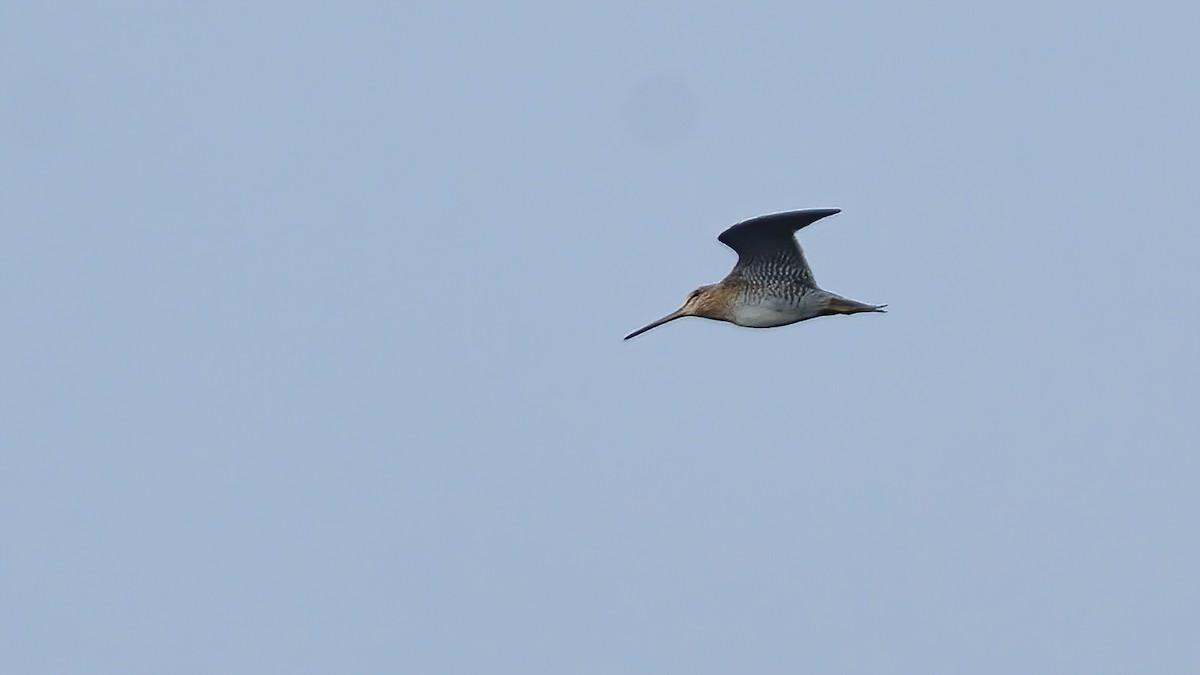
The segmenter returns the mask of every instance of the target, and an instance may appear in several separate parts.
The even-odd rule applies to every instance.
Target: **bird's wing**
[[[811,270],[794,235],[796,231],[825,217],[838,213],[841,209],[807,209],[760,216],[733,225],[719,235],[719,241],[734,250],[739,256],[738,261],[730,274],[736,276],[757,276],[763,274],[773,277],[815,285]]]

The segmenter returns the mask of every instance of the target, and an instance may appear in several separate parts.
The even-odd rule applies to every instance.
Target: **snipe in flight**
[[[719,235],[718,240],[738,253],[738,261],[730,273],[718,283],[699,287],[690,294],[680,309],[626,336],[627,340],[670,321],[687,316],[694,316],[728,322],[741,326],[759,328],[782,326],[821,316],[867,312],[884,312],[886,305],[871,305],[848,299],[822,289],[817,286],[794,232],[820,219],[839,213],[841,209],[806,209],[760,216],[735,224]]]

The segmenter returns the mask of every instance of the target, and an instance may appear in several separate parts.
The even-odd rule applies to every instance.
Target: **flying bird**
[[[782,326],[821,316],[870,312],[885,312],[886,305],[872,305],[845,298],[818,287],[794,233],[823,218],[839,213],[839,208],[799,210],[760,216],[733,225],[719,235],[718,240],[738,253],[738,261],[728,275],[718,283],[701,286],[689,295],[680,309],[627,335],[627,340],[675,319],[691,316],[729,322],[743,327],[762,328]]]

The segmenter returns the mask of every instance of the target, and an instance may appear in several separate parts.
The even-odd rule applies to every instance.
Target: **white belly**
[[[781,302],[768,302],[763,304],[747,305],[740,304],[735,307],[732,313],[735,324],[747,327],[765,328],[779,326],[793,323],[804,317],[800,308],[792,304]]]

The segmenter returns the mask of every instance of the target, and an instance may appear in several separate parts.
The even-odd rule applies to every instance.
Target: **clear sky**
[[[1200,10],[1194,2],[1071,2],[1011,3],[749,2],[457,3],[3,3],[0,13],[0,665],[2,673],[221,673],[590,674],[633,673],[1193,674],[1200,671],[1200,373],[1196,258],[1200,247]],[[844,210],[802,232],[807,255],[822,286],[890,313],[826,318],[765,331],[687,318],[623,343],[622,335],[676,308],[692,288],[722,278],[735,258],[715,237],[733,221],[805,206]]]

